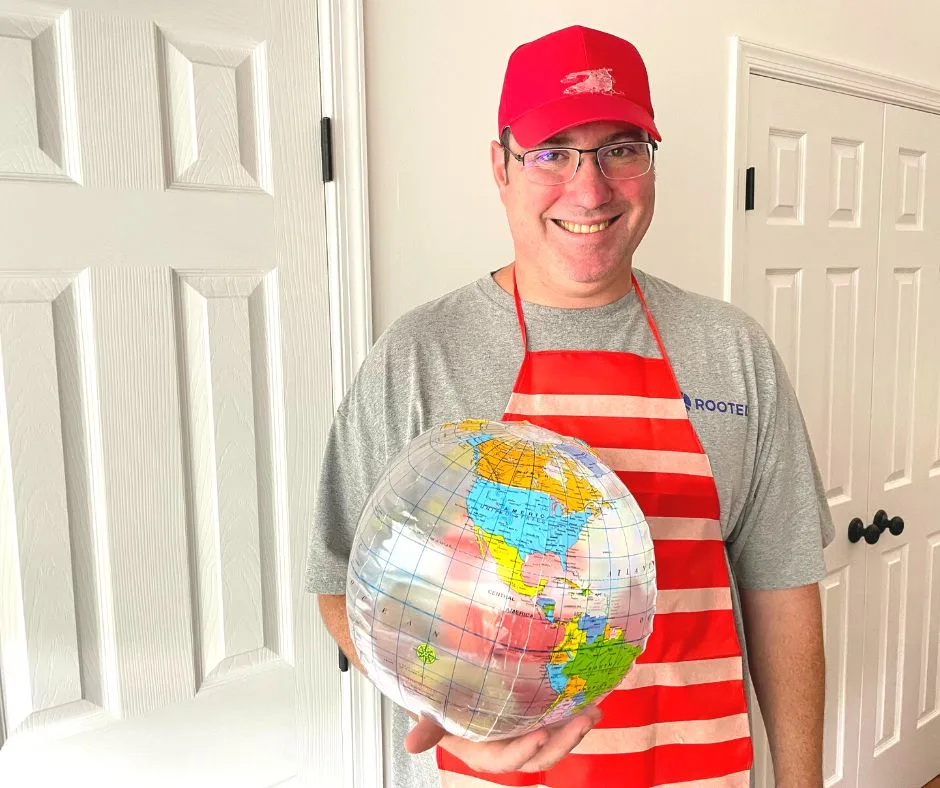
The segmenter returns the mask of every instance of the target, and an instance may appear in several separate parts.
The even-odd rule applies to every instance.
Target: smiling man
[[[800,408],[779,356],[759,324],[726,303],[690,293],[634,268],[633,256],[652,222],[655,200],[655,164],[659,142],[645,65],[632,44],[601,31],[571,26],[519,47],[508,62],[491,153],[492,171],[513,239],[514,261],[402,317],[379,338],[336,415],[323,463],[309,550],[307,583],[333,636],[358,668],[345,617],[345,579],[350,547],[364,500],[392,457],[413,437],[439,423],[471,417],[525,419],[591,443],[632,490],[651,527],[660,597],[650,642],[623,684],[601,703],[564,724],[506,741],[471,743],[398,709],[393,720],[393,787],[444,786],[468,788],[498,785],[585,788],[596,786],[747,786],[751,783],[752,749],[748,689],[752,681],[764,714],[778,788],[821,786],[824,654],[817,582],[824,576],[823,548],[834,532]]]
[[[628,293],[632,284],[629,277],[623,277],[624,261],[629,261],[651,223],[655,189],[651,171],[655,147],[647,131],[618,122],[588,122],[539,142],[538,147],[527,150],[507,124],[499,142],[492,144],[494,172],[507,213],[518,264],[501,270],[496,280],[510,291],[509,273],[519,268],[519,277],[531,279],[526,298],[563,307],[601,306]],[[520,163],[525,177],[511,180],[504,161],[504,152]],[[594,157],[594,164],[584,167],[595,174],[582,174],[573,190],[568,187],[580,172],[583,158]],[[519,257],[531,262],[518,266]]]

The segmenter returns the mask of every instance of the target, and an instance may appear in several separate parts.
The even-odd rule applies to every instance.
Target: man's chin
[[[617,281],[629,277],[631,269],[630,262],[613,262],[609,264],[581,264],[569,262],[565,266],[565,278],[572,283],[588,286]]]

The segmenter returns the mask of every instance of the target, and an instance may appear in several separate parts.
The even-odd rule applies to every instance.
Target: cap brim
[[[534,109],[509,122],[512,135],[519,144],[528,148],[536,146],[553,136],[573,127],[587,123],[600,121],[623,122],[645,130],[657,141],[661,141],[661,137],[649,112],[640,106],[619,96],[593,93],[567,96]]]

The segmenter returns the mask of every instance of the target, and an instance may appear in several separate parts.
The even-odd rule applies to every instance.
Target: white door
[[[858,624],[865,610],[865,550],[845,537],[850,520],[867,517],[870,406],[881,177],[883,107],[878,103],[763,77],[750,77],[747,164],[755,168],[755,203],[746,215],[745,284],[740,304],[770,332],[795,386],[807,422],[837,532],[826,553],[828,576],[821,584],[827,661],[824,769],[825,785],[855,788],[857,775],[859,696],[863,629]],[[766,742],[757,743],[758,785],[773,785]]]
[[[922,786],[940,771],[940,685],[938,681],[940,638],[940,168],[940,116],[888,105],[886,112],[878,295],[875,316],[875,343],[871,454],[870,507],[865,524],[872,525],[874,515],[883,510],[886,519],[901,518],[904,530],[897,535],[887,528],[873,546],[860,541],[868,557],[860,769],[868,786]]]
[[[11,788],[93,781],[96,786],[263,787],[289,781],[307,761],[317,764],[311,784],[340,785],[339,692],[335,646],[317,631],[301,640],[300,631],[312,624],[300,592],[305,533],[325,431],[331,417],[325,224],[318,142],[319,104],[316,4],[305,0],[86,0],[38,5],[0,0],[0,785]],[[315,687],[319,714],[296,704],[300,670],[319,670],[328,678]]]

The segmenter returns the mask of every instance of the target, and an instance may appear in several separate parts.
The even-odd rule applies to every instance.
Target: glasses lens
[[[649,143],[631,142],[623,142],[603,147],[598,152],[598,162],[603,173],[610,179],[627,179],[643,176],[650,170],[652,162],[652,147]]]
[[[570,179],[577,165],[578,155],[576,150],[562,149],[546,149],[530,151],[524,155],[523,165],[527,178],[532,182],[544,184],[557,184],[565,182]]]

